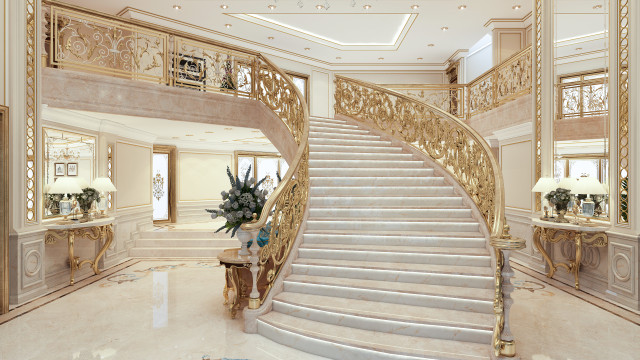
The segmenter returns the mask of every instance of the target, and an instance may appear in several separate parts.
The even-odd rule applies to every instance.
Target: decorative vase
[[[241,243],[241,247],[239,251],[238,250],[238,255],[245,256],[251,255],[248,249],[248,243],[251,239],[251,233],[240,228],[239,228],[236,234],[237,234],[238,239]]]
[[[557,210],[557,216],[555,220],[555,222],[560,223],[567,223],[570,221],[566,219],[565,220],[566,209],[561,209],[563,210]]]

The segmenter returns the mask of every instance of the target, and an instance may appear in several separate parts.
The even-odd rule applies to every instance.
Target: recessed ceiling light
[[[512,8],[512,9],[517,10],[519,10],[521,7],[521,5],[514,5]]]
[[[338,60],[342,59],[342,57],[339,57],[339,56],[335,58]]]
[[[411,8],[411,9],[415,10],[419,8],[419,5],[415,4],[416,5],[412,5]]]
[[[580,50],[584,50],[583,49],[582,47],[578,47],[574,49],[578,51]]]
[[[271,4],[269,6],[268,4],[268,8],[271,10],[274,10],[276,7],[276,5]]]
[[[594,11],[596,9],[600,9],[604,6],[600,5],[597,5],[593,6]]]
[[[225,4],[224,4],[220,6],[220,8],[225,9],[226,9],[229,7]]]
[[[195,135],[191,134],[186,134],[185,136],[186,136],[190,137]]]
[[[305,46],[304,50],[308,51],[312,49],[308,47],[306,47]]]
[[[369,10],[372,6],[368,4],[366,5],[365,5],[362,7],[366,10]]]
[[[426,46],[430,47],[432,47],[436,46],[432,43],[431,43]]]
[[[171,138],[173,139],[179,139],[179,137],[175,136],[173,137]]]
[[[215,132],[213,131],[205,131],[205,133],[209,134],[213,134]]]
[[[268,39],[269,40],[274,40],[274,37],[273,36],[269,36]]]
[[[442,27],[441,30],[444,32],[448,31],[449,28],[445,26],[446,27]]]
[[[418,61],[422,61],[424,59],[422,57],[418,57],[417,59]]]
[[[324,9],[324,5],[318,4],[317,6],[316,4],[316,9],[320,10],[323,9]]]
[[[232,24],[225,24],[226,29],[227,28],[231,28],[232,26]]]
[[[206,139],[199,139],[199,141],[206,141]]]
[[[378,60],[384,60],[384,57],[379,57]]]
[[[233,130],[233,128],[224,128],[224,130]]]
[[[459,10],[463,10],[467,8],[467,6],[465,5],[459,5],[458,8]]]
[[[173,8],[176,10],[181,10],[182,8],[181,6],[176,4],[177,5],[173,5]]]

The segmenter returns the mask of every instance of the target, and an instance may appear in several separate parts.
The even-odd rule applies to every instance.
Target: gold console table
[[[70,285],[74,285],[74,275],[75,271],[80,269],[86,264],[90,264],[95,274],[99,274],[98,263],[113,241],[113,227],[114,217],[95,220],[83,223],[61,224],[56,224],[46,225],[47,230],[45,234],[45,244],[52,244],[59,240],[63,241],[67,240],[68,246],[70,273]],[[91,240],[96,241],[102,240],[104,242],[97,255],[93,260],[89,259],[81,260],[74,253],[75,236],[85,237]]]
[[[607,226],[586,226],[567,223],[558,223],[550,221],[545,221],[534,218],[532,219],[533,235],[533,243],[544,258],[549,266],[549,271],[547,277],[552,278],[559,266],[565,269],[570,273],[574,275],[575,281],[575,288],[580,290],[579,279],[579,275],[580,263],[582,259],[582,246],[593,247],[604,247],[608,245],[608,238],[606,231],[610,228]],[[563,242],[564,241],[574,242],[575,246],[575,260],[570,260],[566,263],[554,263],[549,255],[544,248],[542,242],[553,243]]]

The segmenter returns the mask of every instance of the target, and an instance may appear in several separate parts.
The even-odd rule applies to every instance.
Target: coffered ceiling
[[[108,13],[134,18],[194,33],[260,51],[266,54],[284,57],[331,69],[370,68],[441,69],[450,56],[460,49],[468,49],[493,28],[510,19],[524,25],[530,16],[532,1],[524,0],[300,0],[66,0],[66,2]]]

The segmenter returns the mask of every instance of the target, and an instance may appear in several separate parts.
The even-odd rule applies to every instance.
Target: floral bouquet
[[[74,194],[75,197],[81,210],[86,213],[90,210],[94,201],[100,202],[100,197],[98,191],[91,187],[87,187],[82,189],[83,193]]]
[[[570,190],[562,188],[557,188],[557,189],[548,193],[545,197],[551,204],[555,206],[556,211],[567,210],[567,206],[571,199]]]
[[[259,189],[260,185],[265,181],[266,177],[259,181],[253,186],[254,178],[248,178],[252,167],[250,166],[245,175],[243,181],[232,175],[228,166],[227,173],[231,186],[229,192],[223,191],[221,194],[224,202],[219,205],[219,210],[205,209],[210,213],[212,218],[223,217],[228,221],[215,232],[218,232],[226,228],[226,233],[232,231],[231,235],[233,238],[242,224],[252,221],[254,212],[259,218],[263,209],[268,191]]]

